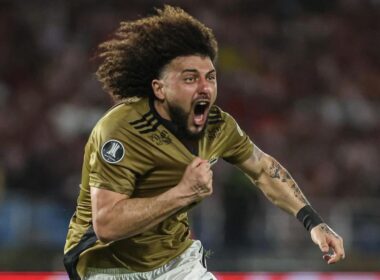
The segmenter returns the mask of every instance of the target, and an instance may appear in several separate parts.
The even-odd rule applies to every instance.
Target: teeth
[[[206,101],[201,101],[197,104],[200,105],[204,106],[208,104]]]
[[[197,101],[193,109],[196,116],[201,116],[199,117],[203,118],[203,114],[206,112],[207,108],[209,105],[210,104],[208,100],[200,100],[198,101]]]

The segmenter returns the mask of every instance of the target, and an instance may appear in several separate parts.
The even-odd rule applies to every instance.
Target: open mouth
[[[200,100],[196,102],[194,106],[194,123],[199,126],[202,125],[204,125],[207,119],[207,114],[210,104],[211,103],[207,100]]]

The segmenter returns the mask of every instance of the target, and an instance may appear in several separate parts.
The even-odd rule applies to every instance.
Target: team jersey
[[[232,164],[240,163],[249,158],[253,150],[253,144],[231,116],[214,105],[210,110],[207,127],[198,141],[198,146],[194,149],[189,149],[182,140],[171,123],[161,118],[154,108],[153,101],[146,98],[137,98],[121,103],[110,109],[99,121],[94,128],[85,147],[81,184],[76,210],[71,220],[64,250],[65,255],[64,260],[65,266],[71,278],[77,278],[84,275],[87,267],[102,268],[125,268],[131,271],[147,271],[160,267],[186,250],[191,244],[188,216],[186,211],[180,211],[143,233],[113,242],[103,243],[97,239],[93,229],[92,221],[90,187],[100,188],[127,195],[131,198],[140,198],[156,196],[177,185],[180,181],[187,166],[197,156],[208,160],[212,164],[221,158]]]

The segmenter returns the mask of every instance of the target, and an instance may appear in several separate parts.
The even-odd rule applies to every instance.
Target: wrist
[[[300,209],[296,215],[296,217],[304,226],[308,231],[310,231],[315,227],[324,222],[323,220],[317,212],[309,205],[305,205],[304,207]]]
[[[178,185],[172,188],[168,191],[172,202],[174,204],[181,208],[185,207],[192,202],[191,198],[187,196],[183,193],[182,189],[180,186],[181,183],[178,184]]]

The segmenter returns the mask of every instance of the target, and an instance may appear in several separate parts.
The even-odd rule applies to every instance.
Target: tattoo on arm
[[[320,229],[324,232],[328,234],[334,235],[334,236],[338,238],[338,235],[333,231],[325,224],[322,224]]]
[[[280,165],[276,161],[272,161],[271,165],[269,169],[269,173],[270,177],[271,177],[275,179],[280,179],[281,181],[280,173],[281,169]]]
[[[290,175],[276,160],[272,159],[271,164],[269,168],[268,173],[271,178],[280,180],[283,183],[287,183],[287,184],[292,190],[294,195],[297,199],[305,204],[309,204],[309,203],[295,182]]]
[[[278,179],[282,182],[286,182],[292,179],[288,172],[275,160],[273,159],[272,158],[271,165],[269,168],[269,176],[274,179]]]
[[[309,204],[309,202],[308,202],[303,194],[296,184],[293,182],[291,185],[291,187],[296,198],[300,200],[302,202],[306,204]]]

